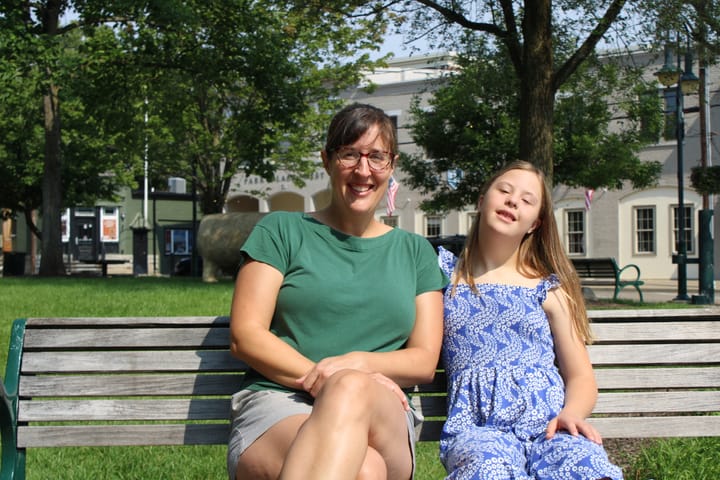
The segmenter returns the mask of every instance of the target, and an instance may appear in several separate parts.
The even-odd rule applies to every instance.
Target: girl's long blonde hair
[[[553,210],[552,195],[543,172],[528,161],[517,160],[507,164],[488,179],[481,189],[481,195],[485,195],[490,187],[499,177],[512,170],[523,170],[535,173],[540,180],[543,189],[539,217],[539,225],[530,233],[526,234],[520,244],[517,269],[520,273],[529,277],[546,277],[552,274],[556,274],[567,297],[573,324],[580,337],[586,343],[591,343],[592,337],[579,278],[562,245]],[[459,282],[463,281],[468,284],[473,291],[477,293],[474,281],[475,274],[473,266],[478,264],[479,250],[482,243],[479,238],[479,224],[482,218],[479,211],[466,238],[464,247],[458,259],[453,282],[452,293]]]

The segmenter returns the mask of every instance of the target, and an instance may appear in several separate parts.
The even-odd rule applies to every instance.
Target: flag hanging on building
[[[395,199],[399,186],[398,182],[391,176],[388,183],[387,194],[387,216],[392,216],[395,209]]]
[[[594,189],[586,189],[585,192],[585,207],[588,212],[591,208],[591,206],[592,198],[594,193]]]

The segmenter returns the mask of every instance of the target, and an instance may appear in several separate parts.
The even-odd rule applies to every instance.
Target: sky
[[[419,40],[412,43],[412,45],[404,45],[404,36],[400,34],[391,34],[386,37],[386,39],[379,52],[375,52],[370,56],[374,59],[381,57],[388,53],[394,53],[394,58],[398,58],[407,57],[411,55],[421,55],[425,53],[429,53],[430,49],[426,42]],[[420,50],[416,52],[411,52],[412,47],[419,48]]]

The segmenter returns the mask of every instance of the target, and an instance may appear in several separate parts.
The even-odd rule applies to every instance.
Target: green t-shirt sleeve
[[[282,212],[273,212],[263,217],[254,227],[240,250],[247,256],[259,262],[265,263],[275,268],[282,273],[286,274],[290,260],[288,245],[283,242],[283,223],[285,214]]]

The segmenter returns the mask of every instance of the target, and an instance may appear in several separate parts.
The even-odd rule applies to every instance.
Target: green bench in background
[[[616,300],[622,288],[629,286],[634,287],[639,294],[641,304],[644,301],[642,292],[640,288],[644,283],[640,278],[640,270],[638,266],[634,264],[629,264],[621,268],[619,266],[614,258],[609,257],[607,258],[571,258],[574,267],[580,279],[583,286],[591,287],[595,285],[609,285],[614,286],[613,302]],[[627,270],[628,274],[624,275]]]

